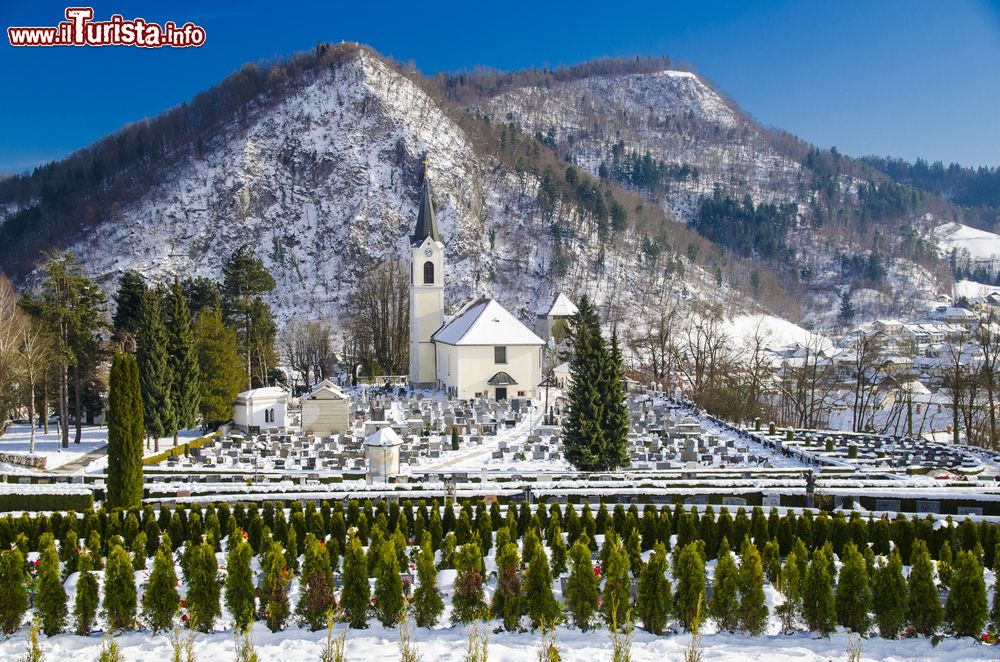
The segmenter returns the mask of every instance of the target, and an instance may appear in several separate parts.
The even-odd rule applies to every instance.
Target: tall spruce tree
[[[255,608],[255,589],[251,564],[253,553],[251,547],[246,541],[240,539],[235,542],[230,540],[227,558],[227,575],[225,581],[224,597],[226,606],[233,620],[234,625],[237,629],[246,630],[254,620]]]
[[[875,614],[875,620],[881,636],[888,639],[893,639],[899,636],[905,624],[907,605],[907,585],[902,573],[902,561],[897,551],[893,550],[886,561],[880,562],[876,567],[873,585],[873,602]]]
[[[158,451],[158,439],[174,431],[175,415],[171,390],[173,379],[167,351],[167,335],[163,318],[160,292],[150,289],[144,293],[141,303],[139,326],[136,339],[136,359],[138,366],[144,415],[144,425],[146,433],[156,441]]]
[[[177,589],[177,579],[171,550],[161,547],[157,552],[154,558],[153,566],[142,601],[144,617],[154,633],[171,629],[179,606],[179,595]]]
[[[42,631],[50,637],[61,632],[65,627],[68,609],[67,604],[67,596],[60,577],[60,562],[54,543],[50,542],[42,552],[38,567],[38,593],[35,599],[36,612],[40,615]]]
[[[117,354],[113,360],[109,378],[109,389],[107,419],[108,433],[107,497],[106,506],[130,508],[140,505],[143,492],[143,406],[136,360],[129,355]]]
[[[836,619],[836,610],[828,559],[823,548],[818,548],[814,552],[803,582],[802,597],[803,604],[802,609],[804,619],[809,629],[825,636],[834,630]]]
[[[269,372],[276,364],[274,346],[276,330],[273,314],[263,297],[273,291],[276,285],[275,280],[250,244],[243,244],[227,261],[223,267],[223,280],[220,291],[222,297],[223,313],[227,325],[236,330],[243,366],[248,367],[248,375],[253,385],[260,386],[267,382]]]
[[[200,408],[200,375],[197,352],[191,315],[180,282],[175,280],[167,298],[165,312],[169,373],[171,378],[170,391],[173,412],[174,434],[174,446],[178,441],[178,430],[193,428],[196,423]]]
[[[118,288],[114,297],[115,310],[112,319],[112,326],[115,337],[121,342],[128,336],[134,339],[140,324],[140,311],[142,298],[146,290],[146,285],[141,275],[133,270],[127,270],[119,277]]]
[[[225,326],[217,309],[206,309],[199,314],[194,325],[194,335],[197,353],[200,391],[198,398],[203,429],[209,429],[230,419],[232,415],[234,398],[247,383],[246,370],[239,354],[235,332]]]
[[[588,630],[591,626],[593,618],[598,606],[599,596],[599,579],[594,571],[589,548],[585,540],[578,538],[569,551],[571,570],[567,583],[565,595],[566,605],[574,624],[583,631]]]
[[[642,622],[645,630],[656,635],[662,635],[665,629],[671,606],[671,586],[666,576],[668,562],[666,549],[662,543],[656,543],[648,562],[644,566],[639,578],[636,605],[636,614]]]
[[[431,545],[431,536],[430,532],[425,532],[424,537],[416,563],[418,585],[414,592],[413,610],[416,623],[418,627],[434,627],[443,612],[444,606],[443,600],[437,586],[437,570],[434,560],[434,555]]]
[[[934,580],[934,572],[930,556],[925,541],[917,539],[912,542],[911,561],[911,569],[908,579],[908,618],[915,631],[927,637],[935,634],[942,620],[942,610],[939,593]]]
[[[957,636],[980,637],[989,617],[985,582],[983,576],[983,568],[978,554],[974,551],[959,551],[955,561],[950,588],[945,608],[945,619]]]
[[[579,471],[600,471],[606,468],[605,454],[607,443],[603,426],[605,419],[603,410],[606,394],[602,389],[605,376],[601,374],[607,364],[598,315],[588,298],[584,294],[571,323],[570,340],[573,350],[570,368],[572,379],[569,395],[569,412],[564,425],[564,446],[566,459]]]

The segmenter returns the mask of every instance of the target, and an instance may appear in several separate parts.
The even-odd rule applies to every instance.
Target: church
[[[415,387],[442,389],[461,399],[480,397],[503,401],[532,399],[541,378],[543,340],[493,299],[481,298],[467,303],[449,320],[445,321],[444,300],[444,244],[436,222],[431,184],[425,171],[421,200],[416,224],[410,239],[410,381]]]

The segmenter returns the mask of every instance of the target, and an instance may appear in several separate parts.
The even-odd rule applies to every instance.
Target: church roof
[[[548,306],[544,305],[539,308],[538,313],[540,315],[554,317],[568,317],[574,315],[578,312],[577,306],[564,294],[561,291]]]
[[[428,237],[437,242],[441,242],[441,237],[437,226],[433,201],[433,193],[430,180],[425,171],[419,211],[416,224],[413,233],[410,238],[411,246],[418,246]]]
[[[468,305],[433,335],[431,340],[450,345],[545,345],[544,341],[535,334],[496,301],[488,298],[483,298]]]

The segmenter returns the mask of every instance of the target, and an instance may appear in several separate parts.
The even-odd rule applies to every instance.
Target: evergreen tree
[[[137,595],[133,568],[127,552],[119,545],[113,545],[109,552],[104,578],[104,593],[103,598],[104,612],[107,619],[109,630],[114,631],[130,629],[134,626],[137,608]]]
[[[234,542],[230,540],[227,556],[227,575],[225,581],[224,599],[227,608],[233,620],[234,627],[240,630],[247,630],[253,621],[255,612],[255,589],[251,567],[251,560],[253,555],[251,546],[245,541],[240,539]]]
[[[456,623],[469,623],[484,617],[489,612],[484,600],[483,581],[483,560],[479,545],[473,542],[463,546],[456,554],[455,565],[457,571],[452,600],[452,620]]]
[[[433,627],[439,619],[444,608],[444,604],[440,592],[437,587],[437,571],[434,561],[434,554],[431,547],[431,538],[430,533],[425,533],[424,541],[422,545],[416,562],[418,585],[414,592],[414,617],[418,627]]]
[[[97,576],[92,572],[93,564],[92,558],[88,552],[80,556],[78,566],[79,576],[77,582],[74,604],[74,630],[77,635],[86,636],[91,633],[97,615],[99,595]]]
[[[557,577],[567,571],[567,551],[565,542],[563,540],[562,533],[558,524],[550,525],[552,532],[552,539],[550,546],[552,557],[551,562],[553,575]]]
[[[787,632],[792,628],[796,615],[800,613],[802,596],[801,591],[804,579],[799,561],[797,557],[798,552],[794,549],[787,558],[782,570],[778,587],[784,599],[783,603],[779,608],[782,617],[783,627]]]
[[[109,378],[109,391],[107,413],[108,439],[107,497],[106,507],[132,507],[141,504],[143,485],[143,408],[136,360],[128,355],[119,354],[114,357]]]
[[[842,293],[840,302],[839,315],[841,321],[846,324],[852,321],[855,315],[855,310],[848,291]]]
[[[945,618],[954,633],[958,636],[980,637],[988,620],[988,606],[982,565],[976,552],[963,550],[958,553],[955,563],[950,590],[945,607]]]
[[[141,275],[133,270],[127,270],[119,277],[118,288],[114,297],[115,311],[112,318],[112,326],[116,339],[123,340],[127,337],[135,338],[140,325],[140,314],[142,298],[147,288]]]
[[[273,314],[263,297],[273,291],[276,285],[274,279],[250,244],[243,244],[223,266],[223,281],[220,289],[224,318],[227,325],[236,330],[240,353],[242,357],[241,365],[248,366],[253,385],[260,386],[267,382],[269,373],[276,363],[274,345],[276,330]]]
[[[0,593],[3,597],[0,601],[0,630],[5,635],[9,636],[15,633],[20,627],[28,606],[28,596],[26,588],[27,576],[25,570],[24,557],[19,548],[15,546],[0,552]]]
[[[613,331],[609,348],[603,348],[604,365],[598,374],[603,378],[600,390],[602,397],[602,423],[604,450],[602,458],[603,470],[612,470],[627,467],[630,463],[628,451],[627,436],[630,430],[629,414],[626,402],[626,388],[623,361],[617,335],[617,331]],[[598,338],[604,343],[598,327]]]
[[[616,536],[611,536],[608,547],[606,560],[602,574],[604,578],[604,584],[602,592],[602,610],[605,621],[608,625],[616,623],[620,628],[631,622],[631,582],[629,574],[630,565],[627,554],[620,544]]]
[[[404,608],[402,579],[400,578],[398,558],[394,544],[390,539],[382,543],[379,550],[379,556],[375,570],[375,611],[384,627],[394,627],[400,620]]]
[[[777,541],[768,540],[763,549],[762,561],[765,574],[769,582],[774,585],[777,585],[781,570],[780,551]]]
[[[713,578],[713,591],[708,606],[708,614],[716,623],[720,630],[735,632],[739,625],[738,601],[739,587],[738,576],[739,572],[732,557],[727,540],[720,548],[718,554],[718,559]]]
[[[866,561],[853,542],[849,542],[845,545],[842,557],[842,565],[838,579],[835,597],[838,624],[864,636],[871,627],[870,612],[872,608],[872,598]]]
[[[560,605],[553,596],[552,587],[552,577],[545,549],[539,544],[527,569],[524,585],[524,610],[528,617],[533,629],[540,627],[544,628],[555,622],[560,613]]]
[[[154,633],[171,629],[179,606],[179,595],[176,587],[177,581],[173,558],[171,552],[165,548],[161,548],[156,553],[148,583],[142,599],[144,617]]]
[[[305,536],[305,552],[300,579],[300,593],[297,609],[300,624],[307,627],[312,631],[318,631],[326,626],[327,613],[336,607],[332,572],[325,544],[318,540],[311,532]],[[367,571],[364,579],[367,583]]]
[[[599,592],[599,579],[594,572],[589,548],[585,541],[578,539],[570,549],[569,554],[571,565],[571,571],[567,582],[565,595],[566,605],[575,625],[583,631],[590,629],[593,616],[598,606]]]
[[[142,297],[140,312],[140,321],[136,339],[136,359],[138,366],[143,412],[143,417],[146,434],[156,440],[173,431],[175,417],[171,387],[174,380],[167,353],[167,334],[164,326],[159,293],[148,289]]]
[[[873,601],[875,613],[875,620],[881,636],[889,639],[893,639],[899,636],[903,629],[906,617],[907,593],[907,586],[902,574],[902,561],[897,551],[893,550],[889,556],[887,562],[883,562],[876,566],[873,591]]]
[[[764,580],[764,574],[760,555],[756,546],[750,544],[749,539],[745,539],[741,551],[741,560],[738,578],[739,592],[738,616],[740,629],[754,636],[762,634],[767,624],[768,610],[763,586]]]
[[[835,626],[836,614],[835,600],[832,588],[832,581],[829,569],[829,561],[823,548],[815,549],[803,582],[802,597],[802,610],[804,619],[809,629],[825,636],[832,632]]]
[[[187,580],[188,588],[187,595],[188,611],[194,627],[203,632],[210,632],[221,613],[220,596],[220,587],[217,580],[218,566],[213,547],[206,543],[192,544],[188,561]]]
[[[653,634],[658,635],[663,634],[670,611],[671,586],[666,577],[667,565],[667,556],[666,549],[662,543],[656,543],[648,562],[644,566],[638,581],[638,592],[636,604],[636,612],[643,624],[644,629]]]
[[[169,293],[166,310],[166,332],[169,374],[171,378],[170,389],[174,428],[174,446],[178,443],[177,429],[189,429],[195,426],[200,408],[200,391],[198,358],[191,315],[180,282],[176,280]]]
[[[497,584],[491,604],[491,613],[493,618],[502,620],[504,629],[511,632],[517,631],[522,613],[522,602],[520,564],[517,546],[512,543],[507,543],[500,549],[496,558],[497,570]]]
[[[348,541],[347,550],[344,557],[343,584],[341,595],[341,607],[344,611],[350,627],[356,629],[363,629],[367,627],[367,620],[370,603],[370,593],[367,568],[367,561],[359,539],[353,534]]]
[[[49,637],[59,633],[65,628],[67,612],[67,596],[61,581],[59,559],[54,543],[50,543],[42,552],[38,567],[38,593],[35,599],[36,613],[40,616],[42,631]]]
[[[936,568],[937,574],[942,586],[946,587],[950,586],[950,582],[954,558],[949,540],[945,540],[941,545],[938,551],[938,559],[936,563]]]
[[[271,632],[281,631],[285,627],[290,611],[290,605],[288,593],[288,587],[291,577],[286,568],[284,550],[279,542],[271,542],[262,559],[263,578],[261,589],[261,604],[265,621]]]
[[[929,553],[924,540],[916,539],[912,544],[911,569],[908,580],[908,618],[915,631],[928,637],[935,633],[942,619],[942,610],[939,593],[934,581],[934,573]]]
[[[681,625],[685,630],[689,631],[694,623],[699,610],[699,605],[704,603],[705,591],[704,558],[701,552],[700,545],[698,541],[687,544],[678,554],[676,567],[674,573],[676,580],[676,586],[674,598],[674,608]]]
[[[200,414],[203,428],[209,429],[232,418],[235,396],[246,386],[247,378],[245,368],[238,351],[235,332],[224,325],[217,309],[208,309],[201,312],[195,321],[194,334],[198,362]]]

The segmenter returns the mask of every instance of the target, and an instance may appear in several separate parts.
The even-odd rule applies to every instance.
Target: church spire
[[[441,237],[437,227],[433,202],[433,193],[429,176],[427,160],[424,160],[423,186],[421,200],[416,225],[410,239],[413,246],[419,245],[428,237],[441,243]]]

